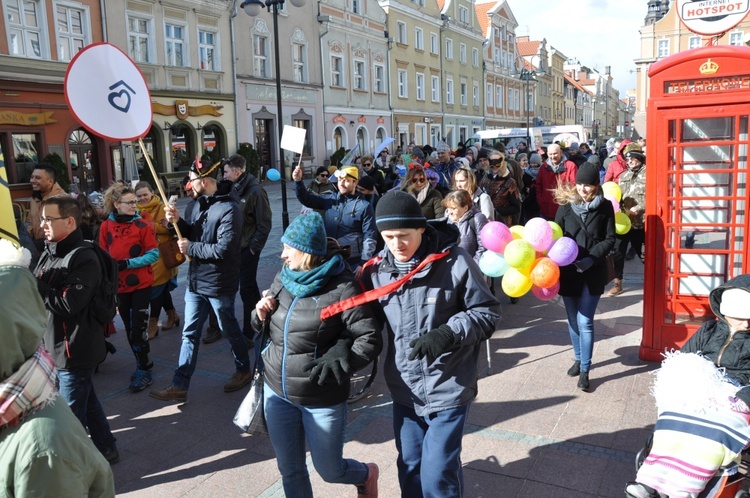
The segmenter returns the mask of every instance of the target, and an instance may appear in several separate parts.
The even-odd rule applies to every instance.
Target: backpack
[[[113,320],[117,311],[118,269],[116,261],[112,258],[110,254],[98,245],[88,241],[84,241],[82,245],[69,252],[65,257],[62,264],[64,268],[69,268],[71,259],[82,249],[91,248],[95,253],[99,261],[102,275],[102,279],[99,287],[93,294],[91,303],[89,307],[90,312],[96,320],[105,326],[105,332],[107,331],[107,327]]]

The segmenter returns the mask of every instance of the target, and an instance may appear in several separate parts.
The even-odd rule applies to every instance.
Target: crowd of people
[[[261,359],[266,367],[265,406],[269,433],[287,496],[312,496],[305,460],[305,439],[310,443],[314,467],[325,481],[356,485],[360,496],[377,496],[378,466],[343,457],[343,435],[346,425],[346,395],[353,372],[376,360],[386,342],[385,379],[391,392],[399,479],[403,496],[460,496],[464,483],[461,473],[461,441],[470,404],[477,395],[477,367],[480,344],[495,332],[501,309],[494,282],[483,275],[477,264],[485,250],[480,233],[491,220],[512,226],[540,216],[559,224],[565,235],[576,240],[580,254],[573,264],[561,268],[561,285],[575,361],[567,373],[578,378],[578,388],[588,391],[594,339],[594,312],[605,287],[604,259],[613,249],[625,259],[628,242],[642,259],[645,152],[623,140],[608,165],[615,173],[603,167],[588,146],[553,144],[543,150],[509,154],[501,142],[488,147],[461,147],[458,155],[443,143],[434,150],[410,144],[404,154],[364,156],[341,168],[318,168],[307,186],[301,166],[292,171],[296,197],[310,211],[298,216],[283,234],[282,268],[268,291],[261,293],[257,283],[258,261],[271,229],[271,207],[266,192],[238,154],[216,163],[195,160],[183,184],[192,200],[182,214],[174,204],[164,204],[150,183],[114,184],[104,193],[104,210],[93,209],[84,195],[74,197],[58,191],[53,168],[41,165],[34,171],[34,193],[30,218],[32,248],[41,251],[40,263],[32,267],[49,320],[42,343],[56,364],[59,391],[105,460],[115,464],[120,455],[94,387],[93,373],[109,349],[102,330],[110,327],[91,313],[92,299],[104,283],[102,273],[89,270],[102,262],[91,242],[109,254],[118,270],[116,303],[135,362],[128,389],[138,393],[152,384],[150,344],[161,330],[183,325],[178,363],[170,384],[149,394],[161,401],[186,402],[200,344],[227,338],[236,370],[224,387],[225,393],[240,390],[250,382],[254,364]],[[613,206],[604,199],[600,183],[611,173],[622,184],[622,206],[639,232],[620,238],[615,235]],[[179,316],[171,296],[179,270],[187,272],[183,317]],[[173,241],[189,263],[181,267],[167,265],[161,247]],[[265,321],[270,325],[270,343],[254,344]],[[243,321],[234,314],[237,292],[242,300]],[[321,308],[333,310],[318,317]]]

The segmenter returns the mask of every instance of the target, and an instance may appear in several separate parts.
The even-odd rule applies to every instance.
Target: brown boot
[[[148,332],[148,340],[152,340],[157,337],[159,332],[158,321],[158,317],[149,317]]]
[[[179,326],[180,322],[180,318],[175,309],[166,311],[168,317],[167,322],[161,327],[165,330],[170,329],[175,326]]]
[[[616,278],[613,280],[614,284],[607,294],[609,297],[617,296],[623,293],[622,280],[623,279],[618,279]]]

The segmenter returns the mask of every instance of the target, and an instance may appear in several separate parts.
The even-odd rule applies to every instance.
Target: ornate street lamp
[[[279,10],[286,0],[245,0],[239,5],[250,17],[257,17],[261,12],[264,7],[272,14],[273,18],[274,54],[277,109],[279,168],[281,179],[282,207],[282,225],[284,231],[289,226],[289,216],[287,206],[286,180],[284,152],[280,145],[283,132],[282,107],[281,82],[281,76],[279,46],[278,19]],[[292,5],[296,7],[301,7],[305,5],[306,0],[289,0]]]
[[[526,83],[526,97],[525,106],[526,108],[527,148],[531,149],[530,118],[530,107],[529,103],[530,99],[530,81],[538,81],[535,76],[541,76],[545,74],[543,63],[540,54],[535,54],[530,57],[529,65],[533,67],[533,63],[532,62],[535,57],[539,59],[539,67],[535,70],[527,69],[525,64],[526,60],[523,56],[519,56],[516,58],[515,65],[513,72],[513,76]],[[520,70],[519,67],[519,61],[520,63]]]

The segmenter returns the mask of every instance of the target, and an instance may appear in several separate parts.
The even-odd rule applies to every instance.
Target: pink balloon
[[[507,244],[513,240],[513,236],[508,227],[500,222],[494,221],[486,224],[482,229],[480,235],[482,243],[486,249],[502,254],[504,251]]]
[[[612,196],[604,196],[606,200],[610,201],[614,209],[615,214],[616,213],[620,211],[620,205],[618,201]]]
[[[561,267],[571,264],[576,260],[578,253],[578,245],[573,239],[563,236],[554,242],[548,252],[547,256]]]
[[[523,233],[524,235],[524,239],[532,245],[536,251],[544,251],[548,249],[552,243],[553,237],[553,231],[546,219],[539,217],[530,219],[525,225]]]
[[[541,300],[550,300],[557,296],[560,288],[560,284],[559,281],[549,288],[542,288],[535,285],[531,288],[532,294],[537,298]]]

